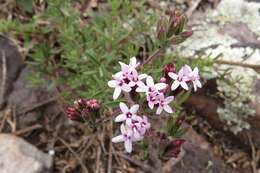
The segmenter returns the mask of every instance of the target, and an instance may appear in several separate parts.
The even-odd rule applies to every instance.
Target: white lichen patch
[[[231,23],[241,22],[248,25],[249,29],[257,34],[260,34],[259,25],[260,27],[260,16],[258,11],[260,8],[260,4],[258,3],[247,2],[242,0],[222,0],[216,9],[210,10],[206,12],[206,21],[191,21],[197,25],[191,29],[195,31],[193,36],[178,47],[174,47],[166,51],[169,52],[174,52],[186,56],[198,56],[198,51],[202,50],[206,55],[211,54],[212,59],[221,53],[224,55],[220,59],[225,61],[238,62],[250,64],[260,64],[260,50],[247,47],[238,47],[232,48],[232,45],[239,42],[239,41],[227,34],[220,33],[219,31],[224,24],[228,22]],[[248,106],[248,102],[255,102],[257,98],[254,93],[253,84],[255,79],[260,79],[260,74],[253,69],[236,66],[215,64],[212,68],[205,69],[212,72],[212,74],[203,73],[202,75],[204,79],[206,79],[218,77],[226,71],[225,77],[217,80],[218,90],[222,93],[226,100],[224,102],[224,107],[219,107],[217,111],[221,119],[226,122],[232,128],[230,128],[235,134],[244,129],[248,129],[250,125],[244,121],[249,116],[255,115],[255,111]]]

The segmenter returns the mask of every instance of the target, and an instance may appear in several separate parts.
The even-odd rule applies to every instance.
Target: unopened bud
[[[185,31],[180,34],[183,38],[187,39],[185,38],[188,38],[193,35],[193,31]]]
[[[168,21],[167,21],[166,17],[162,16],[162,18],[161,16],[157,23],[157,30],[156,28],[157,35],[157,39],[161,42],[163,43],[166,39],[167,30],[166,32],[166,30]]]
[[[169,63],[163,67],[163,75],[167,80],[169,78],[168,73],[171,72],[176,73],[174,64],[173,63]]]
[[[86,108],[84,108],[81,113],[84,120],[89,120],[87,119],[91,118],[91,116],[90,111]]]
[[[180,21],[178,17],[174,17],[176,18],[173,18],[170,22],[168,29],[167,36],[169,39],[172,35],[176,35],[177,29],[178,31],[178,26]]]
[[[82,99],[78,99],[74,101],[74,104],[77,109],[81,109],[85,108],[86,104],[85,106],[85,101]]]
[[[183,115],[179,117],[176,122],[176,125],[180,126],[185,120],[186,119],[186,115]]]
[[[184,15],[183,14],[180,18],[180,20],[177,27],[178,28],[175,33],[175,35],[178,35],[183,31],[185,23],[187,22],[187,17]]]
[[[67,115],[68,118],[72,120],[79,121],[81,120],[81,117],[79,112],[74,108],[69,107],[65,109],[65,111]]]
[[[96,99],[90,99],[92,100],[88,100],[86,103],[86,106],[89,108],[93,110],[97,110],[101,107],[100,106]]]
[[[179,155],[181,151],[180,148],[176,148],[166,153],[166,156],[171,157],[175,157],[175,158],[179,156],[177,155]]]
[[[160,79],[160,83],[166,83],[166,79],[167,78],[163,77]]]
[[[186,141],[183,139],[177,139],[173,141],[172,144],[174,147],[179,147]]]

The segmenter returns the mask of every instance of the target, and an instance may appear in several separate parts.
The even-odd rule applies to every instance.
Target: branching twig
[[[251,164],[253,172],[253,173],[257,173],[257,163],[256,159],[257,161],[256,157],[256,153],[254,145],[251,137],[249,133],[247,131],[247,136],[251,147],[252,153],[252,160]]]
[[[88,173],[89,172],[87,168],[84,164],[82,160],[78,155],[75,151],[74,153],[74,151],[62,138],[58,137],[58,138],[70,151],[78,161],[81,165],[83,172],[84,173]]]
[[[188,18],[190,18],[192,14],[194,11],[195,9],[196,11],[196,9],[201,1],[202,0],[196,0],[196,1],[191,4],[191,5],[185,13]]]
[[[119,152],[116,152],[117,155],[130,162],[140,167],[144,170],[148,172],[157,173],[158,173],[154,168],[138,160],[132,158],[126,155]]]
[[[43,106],[56,100],[60,97],[58,96],[54,96],[56,97],[53,97],[49,99],[39,103],[37,103],[29,107],[22,108],[23,111],[17,113],[17,115],[24,114],[33,110],[39,107]]]

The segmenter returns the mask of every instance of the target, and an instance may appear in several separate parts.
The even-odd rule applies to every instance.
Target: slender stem
[[[158,55],[162,52],[161,51],[159,48],[158,50],[154,52],[150,57],[149,55],[149,58],[145,60],[138,70],[139,71],[146,65],[150,62]]]

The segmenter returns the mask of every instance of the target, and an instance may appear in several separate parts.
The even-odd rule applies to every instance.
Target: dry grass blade
[[[108,164],[108,169],[107,173],[111,173],[112,167],[112,147],[113,143],[112,145],[113,130],[113,122],[114,121],[110,120],[109,131],[110,142],[109,143],[109,149]]]
[[[4,130],[5,124],[7,119],[11,112],[10,108],[9,110],[8,108],[7,111],[3,111],[3,117],[0,128],[0,133]]]
[[[14,132],[15,135],[21,135],[28,132],[38,129],[42,128],[42,126],[43,125],[38,124],[28,127],[25,128]]]
[[[88,173],[89,172],[87,168],[84,164],[82,160],[78,155],[75,151],[74,153],[74,150],[68,145],[70,144],[67,144],[64,140],[59,137],[58,138],[69,150],[74,156],[78,161],[80,164],[82,168],[83,172],[84,173]]]
[[[193,2],[189,8],[185,13],[188,18],[190,18],[192,14],[196,9],[201,1],[202,0],[195,0],[197,1]]]
[[[258,173],[257,168],[257,163],[256,154],[255,147],[253,143],[252,138],[248,132],[247,135],[251,148],[252,152],[252,160],[251,164],[253,172],[254,173]]]

